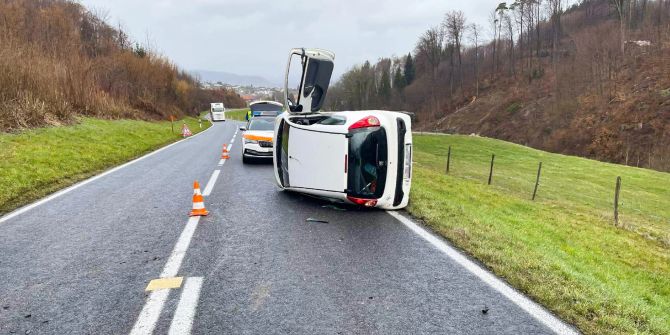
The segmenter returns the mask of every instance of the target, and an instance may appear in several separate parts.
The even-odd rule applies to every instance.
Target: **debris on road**
[[[483,309],[481,310],[482,314],[487,314],[489,310],[488,306],[485,305]]]
[[[339,211],[346,211],[346,209],[338,207],[334,205],[324,205],[320,207],[325,208],[336,210]]]
[[[321,223],[329,223],[328,221],[312,218],[308,218],[307,217],[306,222]]]

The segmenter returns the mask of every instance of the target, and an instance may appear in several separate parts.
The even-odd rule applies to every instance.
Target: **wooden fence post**
[[[495,154],[492,154],[490,169],[488,180],[488,185],[491,185],[492,181],[493,170],[494,164]]]
[[[539,164],[537,174],[536,181],[532,197],[533,202],[535,200],[537,191],[538,189],[541,172],[542,166],[542,162],[539,162]]]
[[[449,146],[448,151],[447,163],[446,168],[446,173],[448,174],[450,171],[450,164],[451,150],[451,146]]]
[[[618,208],[620,191],[621,185],[621,178],[619,175],[616,180],[615,194],[614,203],[614,216],[615,226],[618,226],[619,224]]]

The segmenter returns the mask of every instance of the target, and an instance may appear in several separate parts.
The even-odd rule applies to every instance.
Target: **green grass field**
[[[243,108],[245,109],[240,109],[228,110],[225,112],[226,118],[227,119],[241,121],[245,121],[245,117],[247,112],[249,109],[247,108]]]
[[[180,139],[181,121],[175,121],[175,134],[172,134],[170,122],[152,122],[125,120],[112,121],[89,118],[82,118],[80,123],[70,126],[43,128],[27,130],[17,134],[0,133],[0,214],[8,212],[18,207],[43,197],[57,190],[73,184],[106,169],[125,162]],[[194,134],[200,131],[197,119],[186,117],[185,121]],[[210,122],[202,122],[202,131],[210,126]]]
[[[416,135],[413,185],[409,211],[433,229],[486,265],[494,272],[588,334],[629,334],[633,333],[670,334],[670,174],[548,153],[497,140],[464,136]],[[619,228],[613,224],[613,201],[616,176],[622,176]],[[537,201],[530,201],[540,160],[544,163]],[[492,186],[487,185],[490,161],[493,152],[496,156]],[[450,144],[452,148],[450,175],[445,174],[447,152]]]

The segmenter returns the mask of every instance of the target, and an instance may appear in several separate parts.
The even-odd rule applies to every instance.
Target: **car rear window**
[[[325,125],[344,125],[346,122],[346,117],[342,116],[330,116],[318,122],[318,124]]]
[[[348,162],[348,195],[368,199],[378,199],[383,195],[387,172],[387,167],[388,163],[387,158],[387,142],[385,129],[376,127],[378,128],[364,128],[353,132],[350,136]]]

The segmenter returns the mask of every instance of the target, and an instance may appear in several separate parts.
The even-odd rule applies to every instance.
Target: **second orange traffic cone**
[[[229,155],[229,150],[227,149],[227,145],[225,144],[224,143],[222,153],[222,157],[220,158],[224,159],[228,159],[230,158]]]
[[[193,206],[188,216],[205,216],[210,213],[205,209],[204,203],[204,199],[201,193],[199,184],[196,180],[194,183]]]

